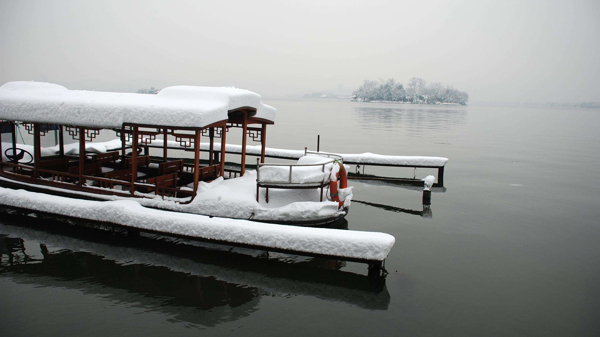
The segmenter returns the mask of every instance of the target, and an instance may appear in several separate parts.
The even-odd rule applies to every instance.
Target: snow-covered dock
[[[435,168],[442,167],[448,162],[448,158],[440,157],[414,156],[400,156],[375,154],[369,152],[360,154],[347,154],[335,153],[343,158],[343,163],[354,165],[369,165],[419,167]],[[306,150],[296,150],[273,148],[265,147],[265,157],[296,160],[306,155]],[[229,154],[242,154],[242,146],[237,144],[227,144],[224,151]],[[257,145],[256,146],[248,145],[246,148],[246,155],[261,156],[261,146]],[[167,145],[173,149],[182,148],[178,142],[173,141],[169,141]],[[164,143],[159,140],[154,140],[151,147],[162,148]],[[200,151],[209,151],[210,143],[201,143]],[[220,151],[220,144],[214,143],[214,151]]]
[[[445,166],[449,159],[444,157],[418,156],[406,156],[384,155],[366,152],[359,154],[348,154],[336,153],[334,154],[342,157],[344,164],[353,165],[361,165],[363,168],[368,165],[377,166],[438,169],[436,187],[443,187],[444,183],[444,172]],[[296,160],[306,155],[306,150],[297,150],[273,148],[265,147],[265,157],[270,158]],[[246,155],[250,155],[260,157],[262,149],[260,145],[246,145]],[[225,153],[230,154],[242,154],[242,146],[237,144],[226,144]],[[182,149],[181,145],[177,142],[168,140],[167,147],[171,149]],[[155,140],[150,147],[161,148],[164,146],[164,142],[160,140]],[[200,150],[206,152],[210,150],[210,143],[201,143]],[[216,142],[213,146],[213,150],[217,152],[221,151],[221,145]],[[363,176],[359,179],[370,179],[369,176]],[[327,152],[311,152],[316,153],[327,154]],[[113,150],[119,149],[115,147]],[[348,177],[353,179],[353,176]]]
[[[136,200],[94,201],[53,196],[48,194],[0,188],[0,205],[27,210],[98,222],[141,231],[209,241],[301,255],[317,256],[379,265],[387,256],[396,241],[394,237],[386,233],[351,231],[323,228],[313,228],[261,223],[243,220],[221,218],[153,209],[144,207]]]

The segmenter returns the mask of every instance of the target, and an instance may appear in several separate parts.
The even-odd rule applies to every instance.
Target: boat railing
[[[18,174],[19,175],[23,175],[31,177],[33,176],[34,169],[33,165],[17,163],[14,163],[6,161],[2,161],[2,162],[1,166],[3,171],[5,169],[2,167],[11,167],[12,169],[12,173]]]
[[[322,180],[317,182],[310,182],[307,184],[320,184],[325,183],[326,179],[325,174],[324,176],[326,166],[334,163],[337,160],[332,158],[324,162],[319,163],[299,164],[289,164],[259,163],[260,159],[257,157],[257,182],[263,184],[263,183],[276,184],[287,184],[291,185],[306,184],[301,182],[293,182],[294,173],[294,169],[302,168],[315,167],[320,167],[323,174]],[[260,172],[263,167],[276,167],[289,168],[289,173],[286,180],[267,180],[261,179]]]
[[[311,151],[306,149],[308,148],[305,148],[305,155],[316,155],[335,159],[340,162],[343,162],[343,158],[341,155],[334,153],[318,151]]]
[[[125,180],[117,178],[100,177],[91,175],[84,175],[81,177],[82,181],[82,185],[102,189],[116,190],[115,187],[120,186],[122,191],[128,193],[132,187],[144,189],[148,192],[141,195],[149,192],[161,197],[188,198],[192,193],[183,189],[175,187],[171,187],[159,186],[142,182],[137,182],[133,184],[130,180]],[[79,174],[52,169],[38,168],[37,171],[42,181],[46,181],[50,183],[61,183],[78,184],[80,178]],[[6,162],[2,162],[2,166],[8,167],[12,167],[12,171],[5,172],[24,176],[33,177],[34,171],[34,166],[25,164]]]
[[[326,160],[318,163],[296,164],[274,164],[260,163],[260,159],[257,157],[257,190],[256,195],[259,202],[260,190],[261,187],[266,188],[266,201],[268,204],[269,198],[269,188],[290,189],[300,189],[321,188],[320,201],[323,201],[323,189],[329,182],[329,176],[326,172],[326,167],[337,162],[341,162],[341,157],[331,154],[327,154],[332,156],[326,158]],[[261,170],[269,167],[280,168],[287,171],[286,178],[282,179],[267,177],[261,176]],[[319,179],[310,179],[315,172],[306,172],[306,168],[320,168],[321,175]],[[301,176],[302,173],[309,173],[308,177],[308,181]],[[300,176],[295,180],[294,172],[299,172]]]

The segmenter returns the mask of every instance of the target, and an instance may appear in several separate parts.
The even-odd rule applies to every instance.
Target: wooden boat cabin
[[[262,103],[258,94],[242,89],[183,86],[165,88],[155,95],[149,94],[117,93],[70,90],[55,84],[32,82],[9,82],[0,87],[0,130],[2,134],[0,172],[0,179],[6,183],[11,181],[32,185],[44,185],[72,191],[136,197],[168,197],[180,203],[189,203],[194,199],[200,181],[210,181],[220,177],[244,175],[246,141],[250,137],[262,145],[261,162],[265,162],[266,126],[274,123],[275,109]],[[228,132],[237,132],[241,133],[242,149],[240,169],[226,169],[225,164],[225,147]],[[103,130],[112,130],[120,141],[117,146],[107,151],[99,151],[91,146]],[[53,133],[56,138],[56,147],[42,148],[42,137]],[[28,132],[33,138],[33,147],[19,144],[20,132]],[[175,158],[170,155],[171,149],[184,150],[188,158]],[[208,158],[201,161],[201,143],[204,139]]]

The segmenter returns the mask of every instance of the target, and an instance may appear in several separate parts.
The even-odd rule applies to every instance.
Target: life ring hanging
[[[332,178],[330,181],[330,192],[331,200],[339,202],[339,207],[342,207],[345,200],[340,200],[339,196],[338,187],[338,180],[340,183],[340,189],[344,189],[347,188],[347,173],[343,164],[335,160],[334,165],[338,164],[340,168],[338,172],[336,173],[336,177],[335,182]]]

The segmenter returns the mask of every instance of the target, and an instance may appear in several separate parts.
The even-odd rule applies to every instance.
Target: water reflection
[[[362,128],[371,129],[395,131],[398,129],[405,129],[420,133],[431,131],[444,130],[452,129],[452,127],[466,123],[466,107],[459,107],[445,108],[443,107],[419,108],[409,105],[401,105],[397,107],[367,106],[359,106],[354,108],[354,112],[358,119]]]
[[[143,236],[136,238],[112,234],[108,232],[59,224],[40,223],[39,219],[3,214],[0,230],[0,275],[20,284],[32,284],[39,287],[57,287],[77,290],[109,300],[166,314],[175,320],[203,326],[213,326],[245,317],[260,309],[260,301],[263,296],[275,297],[308,296],[328,301],[338,301],[373,310],[385,310],[389,307],[390,296],[385,285],[385,279],[372,280],[365,276],[340,270],[346,262],[326,259],[307,258],[231,247],[217,250],[209,244],[184,244],[179,240]]]
[[[384,210],[398,213],[402,213],[420,216],[427,219],[432,219],[433,215],[431,208],[431,205],[427,205],[423,204],[422,206],[422,210],[409,209],[388,205],[370,202],[358,200],[351,201],[354,202],[374,207]]]

